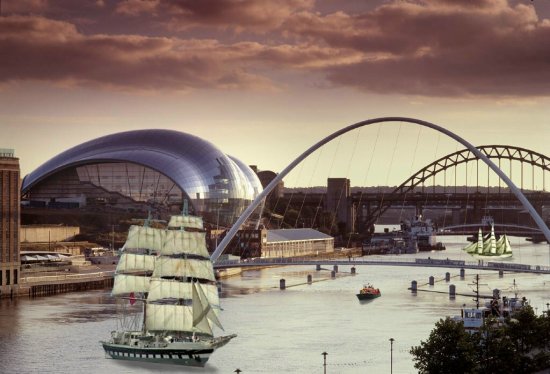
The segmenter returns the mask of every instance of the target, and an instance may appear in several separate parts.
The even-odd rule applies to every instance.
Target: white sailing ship
[[[167,229],[161,229],[145,226],[131,226],[116,271],[112,295],[133,305],[135,301],[143,303],[143,317],[132,327],[127,315],[121,321],[121,330],[111,332],[111,340],[101,342],[105,351],[111,358],[116,359],[197,366],[204,366],[214,350],[228,343],[235,335],[215,337],[212,330],[214,325],[224,330],[217,316],[221,310],[213,266],[207,251],[202,219],[193,215],[172,216]]]
[[[513,253],[508,237],[504,233],[497,241],[494,231],[494,226],[491,224],[491,233],[484,239],[481,228],[479,229],[477,242],[472,243],[462,249],[475,257],[485,258],[483,257],[496,258],[507,258],[512,257]]]

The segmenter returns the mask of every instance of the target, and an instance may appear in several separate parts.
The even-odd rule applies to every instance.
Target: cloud
[[[36,16],[10,16],[0,18],[0,50],[7,51],[0,66],[0,82],[29,81],[45,81],[67,86],[76,85],[128,90],[187,90],[201,88],[242,89],[273,89],[274,85],[267,74],[260,74],[259,71],[269,72],[274,69],[307,68],[326,65],[328,60],[337,65],[340,61],[353,60],[353,56],[331,48],[305,45],[297,46],[278,45],[268,46],[255,42],[241,42],[225,44],[213,39],[185,39],[131,35],[81,34],[74,25],[64,21],[56,21]],[[319,65],[319,61],[325,61],[325,65]]]
[[[94,1],[94,7],[105,3],[96,17],[103,17],[94,29],[81,25],[89,34],[80,31],[73,20],[60,20],[30,15],[15,15],[0,17],[0,50],[5,51],[0,69],[0,82],[43,81],[66,85],[81,85],[124,90],[185,90],[208,88],[264,90],[285,87],[299,81],[285,82],[286,78],[300,76],[326,80],[330,85],[350,87],[370,93],[457,97],[484,96],[493,97],[550,96],[550,64],[550,21],[539,17],[533,6],[504,0],[436,0],[384,1],[360,11],[356,7],[323,13],[320,5],[310,0],[288,0],[277,2],[266,0],[128,0],[115,3]],[[124,28],[108,23],[122,20],[138,26],[131,35],[101,33],[101,27],[119,32]],[[158,26],[164,19],[170,27],[187,30],[159,36]],[[47,4],[43,1],[26,0],[28,4]],[[242,31],[228,36],[227,29]],[[194,32],[193,28],[201,28],[202,34]],[[151,29],[151,18],[157,19]]]
[[[7,82],[21,80],[49,81],[67,85],[88,85],[126,89],[153,90],[159,89],[182,90],[203,87],[252,87],[266,84],[266,79],[249,74],[230,61],[239,59],[239,48],[225,48],[215,41],[180,40],[171,38],[137,36],[133,35],[97,35],[87,36],[79,33],[72,24],[61,21],[55,21],[40,17],[11,16],[0,18],[0,50],[7,51],[0,66],[0,81]]]
[[[362,53],[364,58],[360,62],[331,66],[326,69],[327,77],[333,84],[356,87],[361,90],[375,93],[410,94],[429,96],[466,96],[488,95],[493,96],[550,95],[550,86],[543,83],[550,80],[550,49],[547,44],[550,39],[550,21],[539,19],[532,6],[520,4],[513,6],[504,0],[486,0],[478,2],[451,0],[426,0],[415,2],[396,2],[382,5],[369,12],[353,15],[342,12],[325,15],[303,12],[289,19],[285,25],[288,35],[307,40],[312,43],[351,49]]]
[[[48,0],[14,0],[5,2],[1,4],[3,14],[18,13],[38,13],[42,12],[48,8]]]
[[[225,29],[232,29],[236,31],[264,32],[278,28],[287,18],[295,12],[312,8],[315,0],[282,0],[278,1],[266,0],[135,0],[127,0],[117,4],[116,13],[132,16],[137,16],[145,14],[153,14],[160,17],[166,17],[165,26],[173,30],[182,30],[207,27]]]

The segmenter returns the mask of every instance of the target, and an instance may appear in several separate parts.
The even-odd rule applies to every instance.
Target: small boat
[[[378,288],[374,288],[371,284],[367,284],[360,290],[358,294],[356,294],[357,298],[360,300],[369,300],[380,297],[381,296],[381,292]]]
[[[476,275],[476,279],[474,283],[476,286],[476,307],[467,308],[465,305],[461,310],[461,316],[453,316],[453,320],[460,322],[464,325],[465,331],[471,334],[480,332],[486,320],[491,316],[498,325],[505,323],[506,318],[513,316],[515,313],[529,305],[526,298],[518,296],[515,280],[513,286],[515,293],[514,297],[500,297],[500,290],[497,289],[493,290],[493,298],[482,306],[480,305],[479,294],[479,275]]]

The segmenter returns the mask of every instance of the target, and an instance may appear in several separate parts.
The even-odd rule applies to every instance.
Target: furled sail
[[[206,248],[205,234],[201,232],[194,232],[178,230],[169,230],[165,232],[163,244],[160,253],[162,255],[182,254],[183,253],[197,255],[208,258],[209,254]]]
[[[114,280],[114,285],[112,291],[112,295],[119,295],[128,294],[132,292],[148,292],[149,288],[150,281],[150,277],[144,276],[140,276],[121,274],[117,274]]]
[[[215,277],[211,261],[205,260],[174,258],[162,256],[156,260],[156,265],[153,274],[153,278],[170,277],[189,277],[209,280],[215,282]]]
[[[151,227],[147,227],[132,225],[129,230],[128,237],[124,246],[125,249],[146,249],[152,252],[158,252],[162,249],[162,245],[164,240],[165,231]]]
[[[187,299],[192,300],[193,296],[192,287],[193,287],[192,283],[166,279],[152,279],[150,284],[149,291],[147,298],[149,302],[166,299]],[[213,308],[219,308],[219,298],[216,285],[210,284],[201,284],[201,287],[208,302]]]
[[[168,228],[175,228],[186,227],[190,228],[203,229],[203,221],[201,217],[184,215],[180,215],[178,216],[172,216],[168,224]]]
[[[116,270],[117,274],[123,273],[134,272],[152,272],[155,268],[155,262],[156,256],[140,254],[123,253],[119,260]]]

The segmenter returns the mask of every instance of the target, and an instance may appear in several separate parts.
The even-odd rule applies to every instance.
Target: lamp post
[[[395,339],[393,338],[391,338],[389,339],[390,343],[390,374],[394,373],[393,372],[393,343]]]
[[[234,372],[238,374],[242,372],[238,367]]]
[[[323,352],[322,354],[324,357],[324,365],[323,363],[324,369],[324,374],[326,374],[326,357],[328,354],[327,352]]]

